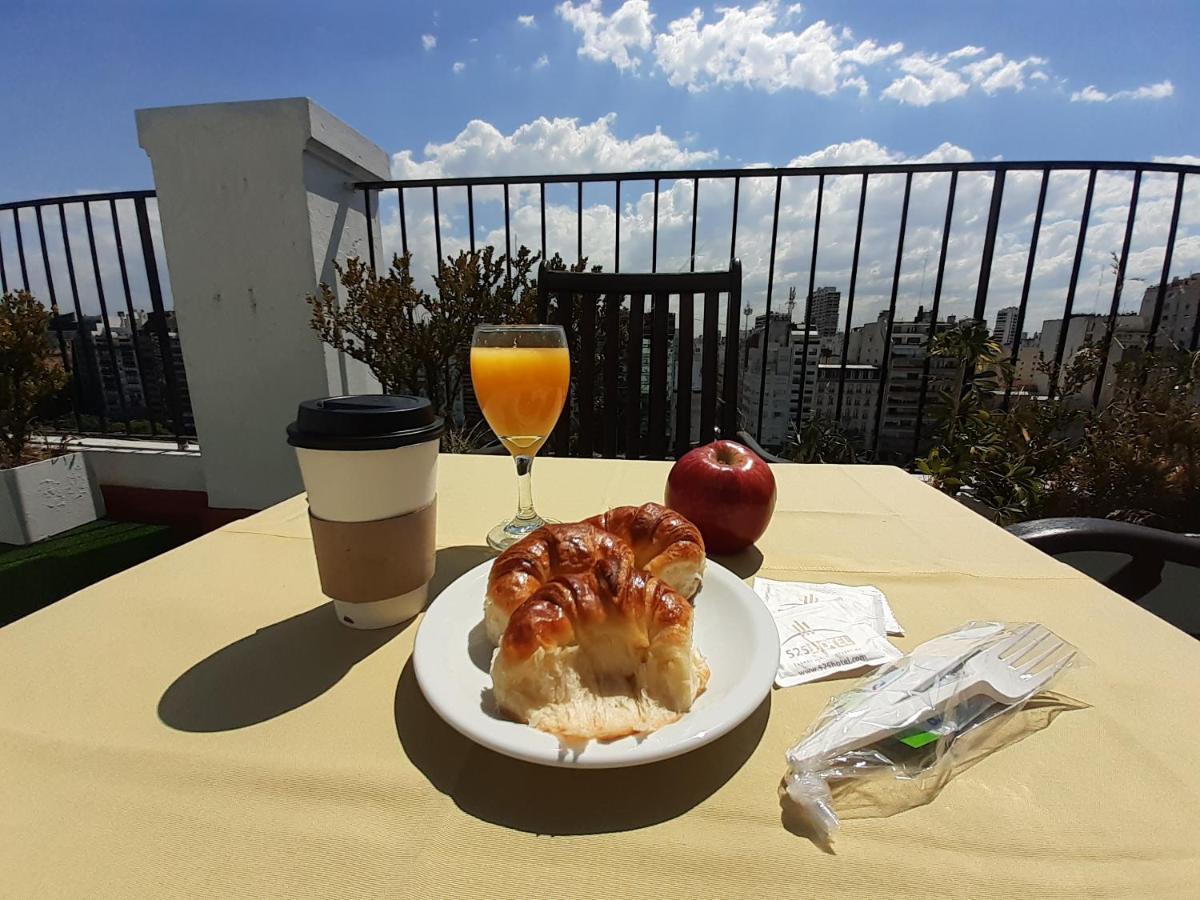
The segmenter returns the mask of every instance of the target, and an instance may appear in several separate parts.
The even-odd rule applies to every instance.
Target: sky
[[[347,6],[301,0],[67,3],[0,0],[8,88],[0,94],[0,201],[152,186],[148,162],[138,145],[132,112],[141,107],[307,95],[390,153],[394,177],[931,160],[1187,160],[1200,153],[1200,68],[1190,36],[1200,32],[1200,4],[1193,2],[807,2],[684,3],[665,0],[569,0],[565,2],[360,2]],[[1031,319],[1059,308],[1078,233],[1084,179],[1065,174],[1052,180],[1031,298]],[[855,323],[874,317],[885,303],[893,272],[901,181],[884,179],[869,188]],[[946,176],[916,178],[901,277],[901,310],[928,303],[945,202]],[[1106,259],[1120,244],[1128,209],[1129,177],[1099,177],[1076,308],[1107,309]],[[989,309],[1014,301],[1024,271],[1037,176],[1013,176],[1006,187]],[[946,278],[947,308],[969,307],[980,246],[979,215],[985,216],[991,176],[960,179]],[[815,191],[810,179],[788,179],[782,199],[775,289],[807,282]],[[833,179],[827,187],[818,262],[819,281],[846,288],[858,179]],[[773,185],[756,179],[742,193],[738,242],[752,305],[763,305]],[[1144,180],[1130,263],[1131,278],[1157,279],[1174,184],[1171,176]],[[728,252],[729,185],[702,181],[697,264],[719,265]],[[686,265],[691,184],[663,185],[660,219],[660,270]],[[622,199],[622,269],[634,269],[647,251],[650,194],[632,188]],[[612,192],[585,191],[585,248],[595,262],[611,264]],[[1189,180],[1173,274],[1200,269],[1200,187]],[[574,202],[569,192],[548,198],[550,243],[574,254]],[[431,213],[418,198],[407,211],[419,265],[432,269]],[[462,199],[450,196],[442,208],[445,250],[466,242]],[[536,204],[518,192],[513,205],[518,238],[534,245]],[[478,239],[499,239],[495,199],[482,194]],[[395,209],[384,205],[384,240],[396,242]],[[0,221],[0,247],[13,239]]]

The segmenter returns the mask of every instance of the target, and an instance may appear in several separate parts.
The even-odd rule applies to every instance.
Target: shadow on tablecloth
[[[352,667],[408,627],[409,622],[384,629],[365,631],[351,629],[341,624],[328,602],[305,612],[260,629],[213,653],[184,672],[164,692],[158,704],[158,718],[170,727],[187,732],[214,732],[238,729],[266,721],[306,704],[334,686]]]
[[[683,757],[625,769],[583,770],[542,766],[515,760],[475,744],[450,727],[433,711],[421,692],[410,660],[403,670],[395,696],[395,724],[404,753],[438,790],[451,797],[458,807],[471,816],[496,824],[536,834],[573,835],[626,831],[650,826],[680,816],[709,797],[736,773],[757,747],[768,721],[771,699],[769,695],[748,719],[724,737]]]
[[[740,578],[744,580],[751,577],[761,568],[763,561],[763,555],[755,545],[751,545],[738,553],[726,555],[713,555],[713,559],[733,572]]]
[[[411,625],[412,621],[384,629],[356,630],[340,624],[329,602],[263,628],[219,650],[189,668],[166,689],[158,704],[158,718],[170,727],[187,732],[214,732],[238,729],[266,721],[304,705],[330,689],[357,664]],[[429,593],[431,600],[459,575],[494,555],[484,546],[458,546],[440,549]]]

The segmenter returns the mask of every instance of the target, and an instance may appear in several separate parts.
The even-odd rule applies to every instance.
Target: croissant
[[[492,664],[493,693],[501,710],[515,719],[564,738],[610,740],[631,734],[649,732],[679,719],[704,689],[710,676],[707,663],[692,643],[693,608],[690,602],[652,574],[626,567],[624,558],[600,560],[588,571],[556,577],[537,589],[512,615]]]
[[[634,565],[662,579],[673,589],[689,599],[699,590],[705,562],[704,541],[697,527],[676,511],[653,502],[635,506],[621,506],[584,521],[615,535],[630,546],[634,554]]]
[[[630,553],[629,565],[662,578],[668,586],[690,599],[699,588],[705,560],[703,540],[695,526],[673,511],[658,504],[648,503],[640,507],[620,507],[580,523],[544,526],[505,550],[495,561],[490,572],[485,602],[485,628],[493,644],[498,643],[511,614],[543,584],[554,577],[586,572],[596,561]]]
[[[584,523],[543,526],[507,549],[495,560],[490,571],[484,607],[485,628],[493,644],[498,644],[512,613],[548,581],[557,576],[586,573],[601,562],[609,563],[614,570],[623,573],[633,569],[634,554],[630,547],[611,534]]]

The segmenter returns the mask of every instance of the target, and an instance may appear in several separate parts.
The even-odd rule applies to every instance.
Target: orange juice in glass
[[[504,446],[514,456],[518,477],[518,511],[512,519],[501,523],[488,533],[488,544],[497,549],[504,549],[546,522],[533,508],[531,481],[532,460],[552,431],[562,410],[568,391],[570,364],[565,334],[560,326],[528,325],[507,326],[483,325],[475,329],[470,361],[472,384],[483,415]]]

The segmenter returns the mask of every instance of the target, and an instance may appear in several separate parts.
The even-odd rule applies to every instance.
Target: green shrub
[[[395,256],[387,274],[381,276],[359,258],[348,259],[344,267],[334,263],[345,295],[341,301],[334,290],[322,282],[318,295],[306,297],[312,308],[312,326],[324,343],[366,364],[381,384],[385,393],[411,392],[427,395],[438,413],[447,415],[458,395],[467,368],[474,327],[482,323],[532,323],[537,286],[530,274],[539,257],[523,246],[511,260],[489,247],[448,257],[433,279],[436,290],[432,295],[416,287],[411,272],[411,255]]]
[[[930,353],[956,360],[957,374],[939,394],[933,447],[914,464],[938,488],[954,496],[967,496],[985,506],[1000,524],[1047,515],[1071,515],[1115,518],[1186,530],[1200,528],[1200,409],[1196,402],[1200,379],[1200,354],[1169,350],[1123,360],[1116,365],[1112,401],[1100,408],[1093,408],[1083,389],[1093,383],[1099,371],[1100,349],[1085,344],[1058,373],[1051,364],[1043,367],[1057,388],[1054,400],[1012,394],[1007,411],[1000,400],[1011,387],[1011,368],[981,323],[966,322],[935,337]]]
[[[68,376],[54,356],[46,341],[51,315],[28,291],[0,294],[0,468],[19,466],[28,454],[28,442],[33,432],[38,409],[66,385]]]

